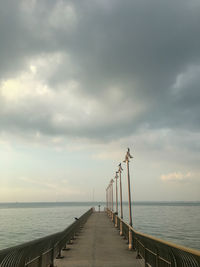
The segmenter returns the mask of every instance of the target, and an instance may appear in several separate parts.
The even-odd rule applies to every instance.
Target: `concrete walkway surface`
[[[124,240],[119,234],[119,232],[114,226],[107,214],[103,212],[96,212],[91,215],[79,234],[74,241],[72,245],[68,245],[69,251],[62,251],[62,255],[65,258],[55,260],[55,266],[60,267],[132,267],[137,266],[139,267],[144,266],[144,261],[140,259],[136,259],[136,252],[128,250],[127,240]]]

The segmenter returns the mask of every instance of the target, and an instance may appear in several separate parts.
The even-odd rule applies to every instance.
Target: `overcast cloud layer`
[[[156,159],[150,152],[163,150],[169,154],[165,162],[170,162],[174,166],[169,173],[159,173],[165,177],[171,177],[162,180],[172,180],[174,175],[177,180],[194,176],[199,180],[200,135],[200,0],[170,0],[166,1],[154,0],[113,1],[97,0],[72,1],[64,0],[43,0],[17,1],[7,0],[0,2],[0,131],[2,140],[13,136],[33,142],[44,142],[43,136],[57,144],[61,140],[74,140],[74,144],[82,142],[101,144],[107,143],[113,150],[113,142],[118,146],[125,147],[130,143],[140,151],[146,150],[146,154],[150,153],[152,157],[152,161]],[[177,155],[179,157],[176,168],[174,165]],[[161,155],[159,151],[157,158]]]

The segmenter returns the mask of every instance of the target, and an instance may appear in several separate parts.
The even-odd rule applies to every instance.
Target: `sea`
[[[102,202],[46,202],[44,203],[0,203],[0,249],[10,247],[64,230],[67,227],[75,220],[75,217],[79,217],[90,208],[94,206],[97,211],[100,204],[100,211],[104,210],[106,204]],[[134,202],[132,204],[133,226],[135,230],[181,245],[199,250],[200,250],[200,202]],[[129,220],[129,214],[128,203],[124,203],[123,206],[124,220],[128,222]]]

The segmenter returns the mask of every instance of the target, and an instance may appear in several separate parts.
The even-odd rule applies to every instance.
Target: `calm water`
[[[53,233],[63,230],[65,228],[74,221],[74,217],[79,217],[93,205],[93,203],[14,203],[12,204],[0,204],[0,249],[8,247],[38,238]],[[133,220],[134,228],[139,231],[145,233],[192,248],[200,249],[200,202],[196,203],[135,203],[132,208],[133,210]],[[124,206],[124,219],[128,222],[128,207],[126,203]],[[97,203],[94,204],[97,210]],[[102,202],[102,208],[104,205]]]

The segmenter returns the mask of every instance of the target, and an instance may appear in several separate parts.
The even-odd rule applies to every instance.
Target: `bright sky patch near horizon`
[[[82,201],[105,200],[105,190],[111,178],[115,176],[118,164],[123,161],[128,146],[134,157],[130,162],[133,200],[166,201],[200,201],[200,195],[200,26],[200,0],[170,0],[166,1],[152,0],[116,1],[92,0],[47,0],[2,0],[0,4],[0,202],[25,201]],[[124,197],[127,201],[126,169],[124,165],[123,180]]]

